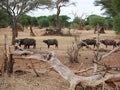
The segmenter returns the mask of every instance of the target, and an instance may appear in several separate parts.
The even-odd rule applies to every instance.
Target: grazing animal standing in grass
[[[19,46],[24,45],[25,50],[26,49],[29,49],[31,45],[32,46],[34,47],[32,48],[36,48],[36,40],[31,38],[25,38],[23,39],[19,39],[15,40],[16,44],[17,42]]]
[[[46,39],[48,40],[44,40],[42,41],[48,45],[48,48],[50,48],[50,45],[55,45],[58,49],[58,40],[54,39]]]
[[[88,45],[93,45],[95,49],[96,44],[96,40],[94,39],[84,39],[86,40],[81,40],[83,41],[78,44],[79,45],[82,47],[87,45],[90,46]]]
[[[110,40],[106,39],[104,40],[100,40],[100,42],[106,46],[106,49],[108,45],[111,46],[113,46],[113,48],[117,46],[117,44],[115,40]]]
[[[117,44],[117,46],[120,46],[120,40]]]

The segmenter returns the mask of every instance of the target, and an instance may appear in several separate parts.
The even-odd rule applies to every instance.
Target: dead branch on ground
[[[71,47],[67,49],[67,53],[69,57],[69,61],[72,63],[78,63],[79,61],[78,62],[79,58],[79,51],[81,47],[78,47],[77,45],[79,42],[78,37],[76,35],[74,38],[75,41],[73,42]]]
[[[62,77],[70,83],[70,89],[68,90],[75,90],[76,86],[79,84],[83,86],[97,87],[95,86],[99,85],[103,85],[103,83],[108,86],[109,86],[109,90],[114,89],[116,88],[114,87],[116,87],[114,83],[120,81],[120,73],[113,74],[109,73],[108,73],[103,77],[104,76],[100,74],[96,75],[93,75],[88,77],[75,75],[67,66],[63,65],[60,61],[56,56],[54,52],[49,52],[45,51],[47,52],[41,51],[37,51],[35,52],[34,50],[34,54],[27,57],[23,57],[29,59],[35,59],[44,61],[49,63]],[[23,54],[25,53],[23,50]]]
[[[114,52],[118,50],[120,47],[117,47],[112,50],[109,52],[103,55],[100,55],[99,51],[100,49],[99,45],[100,47],[100,30],[98,29],[98,25],[97,27],[97,35],[98,33],[97,42],[97,50],[95,54],[94,52],[94,61],[93,59],[94,67],[94,73],[98,72],[97,71],[98,65],[101,65],[105,67],[106,68],[105,71],[106,73],[105,74],[110,70],[111,70],[109,65],[104,64],[100,64],[100,61],[104,58],[108,57],[110,55]],[[108,68],[109,68],[109,69],[108,70]]]
[[[99,85],[103,85],[104,87],[104,85],[108,86],[107,89],[110,90],[115,89],[116,87],[115,82],[116,82],[120,81],[120,74],[119,72],[114,74],[112,73],[105,73],[105,75],[104,76],[100,74],[93,75],[89,76],[88,77],[75,75],[73,71],[70,70],[67,66],[63,65],[57,57],[54,52],[43,51],[37,50],[30,50],[30,51],[22,49],[23,50],[17,50],[13,52],[12,53],[13,55],[17,55],[21,54],[19,55],[29,54],[29,56],[23,56],[23,58],[30,59],[34,59],[42,61],[47,62],[59,73],[62,77],[70,83],[70,87],[69,90],[76,90],[77,85],[86,86],[95,87]],[[103,58],[107,57],[109,55],[115,51],[120,48],[119,46],[118,48],[116,48],[105,55],[104,54],[101,58],[100,56],[100,61]],[[11,54],[11,52],[5,52],[10,54]],[[7,46],[8,51],[9,49],[8,47],[10,46]],[[10,58],[9,56],[8,58]]]

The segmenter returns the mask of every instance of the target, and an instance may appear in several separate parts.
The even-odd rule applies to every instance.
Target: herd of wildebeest
[[[105,45],[107,49],[107,46],[113,46],[113,48],[119,46],[120,45],[120,41],[118,42],[114,41],[116,40],[111,40],[106,39],[102,40],[98,40],[101,41],[99,42]],[[86,40],[81,40],[83,41],[79,43],[78,46],[82,46],[81,47],[89,45],[87,46],[92,45],[93,45],[95,49],[96,46],[97,48],[97,41],[94,39],[84,39]]]
[[[17,39],[16,38],[15,43],[19,43],[18,44],[21,48],[21,44],[22,46],[23,44],[25,49],[29,49],[31,45],[32,46],[34,47],[32,48],[36,48],[36,40],[32,38],[24,38],[22,39]],[[56,45],[54,46],[58,47],[58,40],[56,39],[46,39],[48,40],[43,40],[43,42],[47,44],[48,48],[50,48],[50,45]]]
[[[15,43],[18,43],[19,46],[24,45],[25,50],[26,49],[29,49],[31,45],[32,46],[34,47],[32,48],[36,48],[36,40],[32,38],[24,38],[22,39],[17,39],[16,38]],[[92,45],[95,47],[93,48],[97,47],[97,43],[96,39],[85,39],[81,41],[77,44],[77,45],[81,47]],[[119,46],[120,45],[120,41],[118,42],[114,40],[103,39],[105,40],[100,40],[100,43],[104,44],[106,47],[107,49],[107,46],[113,46],[113,48]],[[46,39],[48,40],[43,40],[44,43],[47,44],[48,48],[50,48],[50,45],[56,45],[54,46],[58,48],[58,40],[56,39]]]

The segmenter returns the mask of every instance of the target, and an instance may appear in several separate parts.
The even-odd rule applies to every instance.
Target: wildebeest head
[[[120,46],[120,40],[117,44],[117,46]]]
[[[104,40],[100,40],[101,43],[104,43]]]
[[[22,39],[17,39],[13,42],[16,44],[16,42],[19,46],[20,44]]]
[[[47,43],[49,41],[47,40],[43,40],[44,43]]]
[[[84,46],[88,47],[89,45],[93,45],[95,49],[96,44],[96,40],[94,39],[85,39],[83,40],[77,45],[83,47]]]

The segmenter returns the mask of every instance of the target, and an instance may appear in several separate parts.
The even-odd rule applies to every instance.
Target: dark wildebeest
[[[117,46],[117,44],[115,40],[110,40],[106,39],[104,40],[100,40],[100,42],[106,46],[106,49],[108,45],[111,46],[113,46],[113,48]]]
[[[25,50],[26,48],[29,49],[31,45],[32,46],[34,47],[32,48],[36,48],[36,40],[31,38],[26,38],[22,39],[19,39],[15,40],[16,44],[17,42],[19,46],[24,45]]]
[[[48,49],[50,46],[51,45],[56,45],[54,46],[58,47],[58,40],[54,39],[46,39],[48,40],[44,40],[42,41],[48,45]]]
[[[94,39],[84,39],[86,40],[81,40],[83,41],[78,44],[78,45],[82,47],[85,46],[89,45],[87,46],[92,45],[93,45],[95,49],[96,44],[96,40]]]
[[[14,42],[18,44],[20,46],[25,44],[21,43],[23,40],[24,39],[22,39],[16,39]]]
[[[117,44],[117,46],[120,46],[120,40]]]

